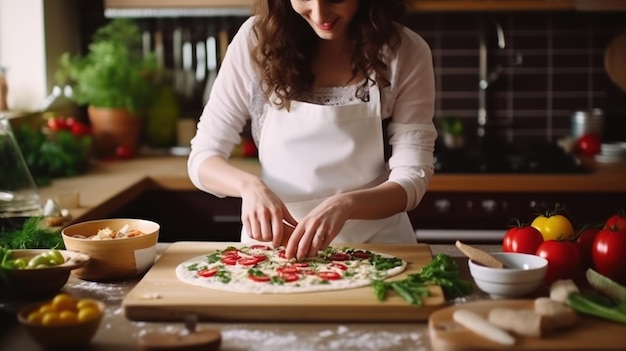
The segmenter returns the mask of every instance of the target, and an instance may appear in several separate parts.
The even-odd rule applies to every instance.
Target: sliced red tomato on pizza
[[[197,274],[198,276],[206,278],[215,276],[217,273],[219,269],[216,267],[213,268],[198,270]]]

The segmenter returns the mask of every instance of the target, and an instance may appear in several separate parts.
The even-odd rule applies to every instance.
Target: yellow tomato
[[[69,324],[73,324],[78,322],[78,317],[77,315],[74,311],[66,310],[59,313],[59,319],[61,323],[66,325]]]
[[[43,314],[39,311],[35,311],[30,313],[29,314],[27,317],[28,322],[34,324],[41,324],[41,322]]]
[[[541,215],[532,220],[531,226],[540,231],[545,241],[549,240],[564,239],[571,238],[574,234],[574,230],[572,225],[568,218],[562,215],[555,215],[547,216]]]
[[[58,313],[54,312],[48,312],[42,315],[41,324],[45,326],[52,326],[61,325],[62,323]]]
[[[76,304],[76,308],[80,310],[88,307],[98,310],[98,305],[95,301],[88,299],[80,299]]]
[[[76,302],[74,298],[70,295],[65,293],[61,293],[59,294],[58,294],[52,299],[51,304],[56,312],[57,311],[74,310],[76,307]]]
[[[47,303],[41,306],[40,307],[38,311],[43,314],[50,312],[54,312],[55,310],[51,303]]]
[[[78,322],[82,322],[93,319],[99,316],[100,315],[100,311],[96,308],[92,307],[86,307],[78,310]]]

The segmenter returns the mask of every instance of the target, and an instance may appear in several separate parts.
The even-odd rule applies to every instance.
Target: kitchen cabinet
[[[541,10],[545,11],[562,10],[574,10],[574,0],[412,0],[409,6],[410,10],[418,12],[430,12],[461,11],[522,11]]]
[[[411,0],[408,7],[410,11],[423,12],[468,11],[537,11],[572,10],[576,9],[589,10],[613,9],[626,8],[625,0],[503,0]],[[132,15],[132,12],[124,12],[140,9],[150,9],[156,11],[166,9],[191,9],[195,10],[202,9],[241,9],[250,10],[254,0],[164,0],[160,1],[154,0],[104,0],[104,6],[106,10]],[[183,14],[191,16],[199,16],[198,12],[187,11]]]
[[[467,11],[544,11],[567,10],[594,11],[626,10],[626,0],[411,0],[409,4],[409,11],[424,12]],[[104,0],[105,9],[127,10],[136,9],[212,9],[222,8],[250,10],[254,0],[130,0]]]
[[[235,198],[218,198],[210,194],[199,191],[174,191],[154,189],[145,192],[111,214],[109,218],[141,218],[151,220],[161,224],[159,242],[192,241],[239,241],[241,229],[240,211],[241,207],[241,199]]]
[[[573,219],[579,226],[604,221],[610,216],[617,213],[621,207],[626,206],[626,193],[585,193],[567,192],[563,193],[539,192],[487,192],[465,193],[453,191],[447,192],[428,192],[418,207],[409,213],[413,225],[415,229],[460,230],[501,230],[502,234],[517,219],[522,223],[529,223],[539,214],[552,209],[558,204],[566,209]]]
[[[622,10],[626,10],[626,0],[574,0],[575,8],[580,11],[607,11]]]

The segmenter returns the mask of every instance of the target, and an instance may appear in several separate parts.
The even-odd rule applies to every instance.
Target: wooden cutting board
[[[255,322],[260,321],[293,322],[383,322],[427,321],[429,315],[444,304],[445,300],[442,290],[437,286],[430,287],[431,296],[425,299],[424,306],[417,308],[410,305],[400,297],[391,294],[385,302],[378,301],[371,286],[345,290],[308,293],[286,294],[253,294],[227,292],[191,285],[181,281],[176,277],[175,268],[181,263],[189,259],[207,254],[212,251],[242,244],[225,242],[177,242],[170,245],[135,287],[127,295],[121,304],[127,319],[141,321],[179,321],[189,314],[193,314],[206,321],[240,321]],[[379,244],[360,244],[347,246],[393,255],[410,263],[402,274],[389,279],[401,279],[412,273],[418,273],[422,266],[432,261],[432,254],[428,245],[422,244],[387,245]]]
[[[505,307],[525,309],[532,309],[534,300],[491,300],[472,302],[445,308],[435,312],[429,317],[429,333],[433,349],[439,351],[479,350],[502,350],[506,349],[523,350],[626,350],[626,325],[586,316],[582,316],[576,325],[569,329],[558,331],[543,338],[517,337],[516,344],[512,347],[503,346],[485,339],[466,329],[453,321],[452,316],[453,312],[458,309],[468,309],[481,314],[486,317],[490,309],[497,307]]]

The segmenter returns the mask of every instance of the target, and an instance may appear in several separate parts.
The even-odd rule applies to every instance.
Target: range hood
[[[104,0],[104,12],[106,18],[123,17],[139,18],[146,17],[211,17],[234,16],[247,16],[251,14],[252,0]]]

